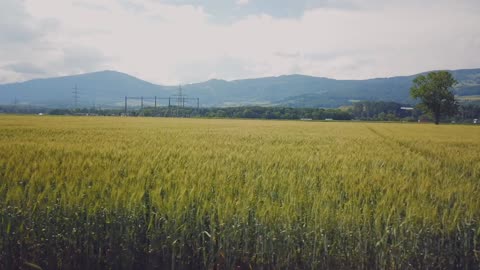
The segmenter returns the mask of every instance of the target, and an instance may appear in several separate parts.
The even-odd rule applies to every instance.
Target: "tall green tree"
[[[453,87],[457,82],[449,71],[438,71],[436,72],[431,72],[426,75],[418,75],[413,81],[413,85],[410,90],[410,94],[414,99],[421,99],[420,108],[432,114],[437,125],[439,124],[440,118],[444,115],[450,116],[456,114],[458,107],[453,91]]]

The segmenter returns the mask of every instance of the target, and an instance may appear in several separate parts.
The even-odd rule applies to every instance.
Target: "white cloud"
[[[249,0],[237,0],[236,3],[238,5],[245,5],[249,3]]]
[[[229,79],[299,73],[318,76],[356,79],[410,74],[433,69],[480,67],[480,60],[477,56],[480,50],[479,3],[472,0],[441,0],[413,1],[345,0],[342,4],[359,8],[344,8],[326,7],[307,10],[301,17],[280,18],[265,14],[254,14],[227,24],[211,23],[213,15],[200,6],[167,4],[151,0],[40,0],[3,0],[0,5],[0,82],[23,80],[28,78],[62,75],[106,69],[113,69],[125,72],[159,83],[170,83],[201,81],[213,77]],[[8,19],[8,24],[1,23]]]

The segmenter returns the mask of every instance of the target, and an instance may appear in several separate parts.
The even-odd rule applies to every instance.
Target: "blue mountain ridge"
[[[183,92],[190,97],[198,97],[202,106],[277,105],[297,107],[336,107],[349,104],[355,100],[378,100],[406,103],[414,102],[409,98],[409,90],[416,75],[362,80],[341,80],[293,74],[274,77],[269,77],[228,81],[215,79],[199,83],[183,85]],[[90,106],[94,104],[106,106],[119,106],[123,105],[124,96],[167,97],[176,94],[178,86],[157,85],[120,72],[109,70],[70,76],[42,79],[36,79],[24,82],[0,85],[0,104],[8,104],[17,103],[51,107],[68,107],[73,105],[73,88],[77,85],[79,94],[78,106]],[[464,69],[451,71],[459,83],[455,89],[457,95],[463,96],[480,95],[480,69]]]

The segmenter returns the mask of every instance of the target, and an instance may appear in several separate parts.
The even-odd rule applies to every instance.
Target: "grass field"
[[[321,269],[417,269],[440,268],[479,269],[480,262],[480,127],[454,125],[316,122],[131,118],[12,116],[0,116],[0,269],[39,267],[44,269],[153,268],[188,269],[278,268]]]

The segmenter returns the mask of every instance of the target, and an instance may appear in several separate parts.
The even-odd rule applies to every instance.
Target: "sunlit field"
[[[137,269],[250,269],[295,269],[412,269],[445,268],[478,269],[480,262],[480,127],[455,125],[408,124],[347,122],[325,122],[88,117],[0,116],[0,269],[39,267],[46,269],[94,269],[98,268]]]

